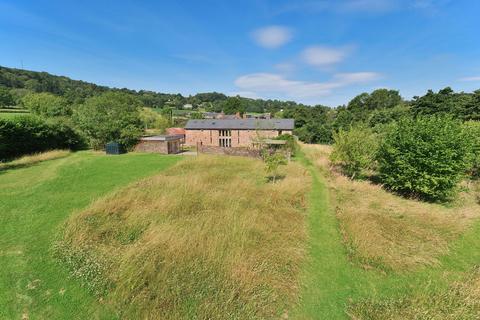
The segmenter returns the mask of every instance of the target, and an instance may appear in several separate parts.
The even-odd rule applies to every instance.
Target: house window
[[[231,137],[231,130],[219,130],[219,136],[222,137]]]
[[[219,146],[222,147],[231,147],[231,130],[219,130]]]
[[[219,138],[219,146],[222,147],[231,147],[231,139],[229,138]]]

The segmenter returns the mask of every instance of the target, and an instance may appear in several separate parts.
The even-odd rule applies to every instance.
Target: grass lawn
[[[79,152],[59,159],[41,162],[34,165],[13,169],[0,169],[0,319],[56,319],[115,318],[114,314],[98,301],[74,280],[70,278],[64,266],[59,266],[50,253],[51,245],[61,224],[73,211],[84,208],[97,198],[131,182],[163,170],[177,162],[181,157],[147,154],[130,154],[118,156],[107,156],[89,152]]]
[[[468,299],[475,301],[471,296],[449,295],[449,285],[470,275],[480,263],[480,224],[477,220],[464,234],[449,244],[449,253],[439,257],[439,264],[404,272],[386,272],[373,268],[367,268],[349,259],[349,254],[343,240],[339,224],[329,200],[329,193],[322,173],[309,159],[302,155],[301,160],[313,175],[313,184],[309,199],[310,204],[309,223],[309,260],[304,269],[303,280],[303,290],[298,307],[293,314],[293,318],[302,319],[347,319],[351,317],[355,319],[411,319],[413,314],[416,319],[476,319],[480,311],[478,304],[470,306]],[[475,293],[478,301],[478,287],[470,288]],[[479,283],[477,271],[477,277],[474,283]],[[464,281],[463,286],[469,282]]]

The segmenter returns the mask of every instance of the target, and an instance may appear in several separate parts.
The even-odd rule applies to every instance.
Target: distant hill
[[[63,96],[73,103],[83,102],[86,98],[97,95],[110,90],[128,92],[138,97],[143,103],[147,107],[161,108],[167,105],[176,108],[181,108],[186,104],[191,104],[196,107],[202,106],[213,111],[221,111],[224,103],[229,97],[222,93],[215,92],[199,93],[195,95],[186,97],[179,94],[162,93],[143,90],[138,91],[125,88],[111,88],[106,86],[102,86],[79,80],[74,80],[65,76],[61,76],[53,75],[47,72],[40,72],[4,67],[0,66],[0,86],[19,89],[25,89],[34,92],[48,92]],[[252,99],[242,97],[238,97],[245,110],[249,112],[276,112],[282,109],[301,105],[291,101]]]

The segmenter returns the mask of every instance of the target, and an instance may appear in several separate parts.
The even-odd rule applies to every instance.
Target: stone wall
[[[257,158],[261,157],[259,149],[254,149],[245,147],[241,147],[231,148],[215,146],[207,146],[198,144],[197,149],[198,153],[215,154],[226,155],[239,156],[243,156]]]

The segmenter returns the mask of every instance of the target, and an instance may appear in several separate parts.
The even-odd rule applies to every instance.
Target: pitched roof
[[[184,135],[158,135],[156,136],[148,136],[142,137],[138,140],[143,141],[170,141],[182,139],[184,138]]]
[[[201,120],[189,120],[186,125],[185,129],[215,129],[222,130],[220,129],[259,130],[294,130],[294,119],[207,119]]]

